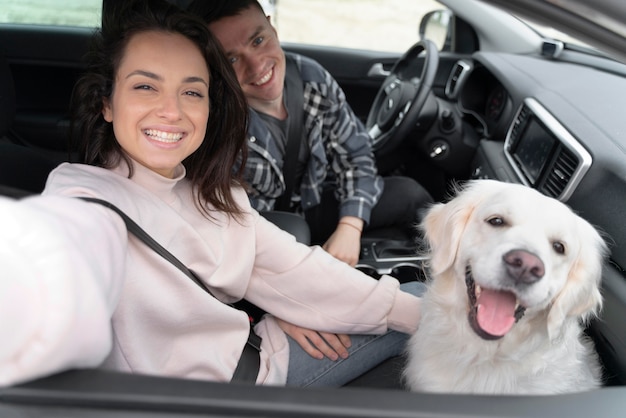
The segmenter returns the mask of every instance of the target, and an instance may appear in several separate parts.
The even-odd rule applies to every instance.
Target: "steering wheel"
[[[366,122],[366,127],[373,142],[373,150],[378,155],[386,154],[395,149],[416,124],[423,107],[430,94],[437,71],[439,56],[437,48],[433,42],[426,39],[423,39],[412,46],[395,64],[383,83],[376,96]],[[425,55],[421,74],[417,75],[417,58],[423,51]]]

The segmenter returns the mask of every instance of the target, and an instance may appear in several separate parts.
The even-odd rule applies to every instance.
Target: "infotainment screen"
[[[538,102],[533,98],[526,98],[520,106],[508,129],[504,144],[504,155],[514,173],[515,180],[538,190],[547,195],[566,201],[571,195],[582,178],[589,169],[592,163],[592,158],[588,151],[563,127],[559,121]],[[508,176],[508,172],[503,172],[503,176]]]
[[[545,166],[548,161],[557,142],[556,138],[534,117],[532,116],[527,119],[526,126],[516,142],[515,148],[512,152],[514,159],[518,162],[519,167],[532,185],[535,185]]]

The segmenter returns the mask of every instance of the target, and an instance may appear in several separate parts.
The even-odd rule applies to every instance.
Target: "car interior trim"
[[[455,65],[449,76],[445,89],[445,95],[450,99],[455,99],[458,95],[465,80],[470,74],[473,67],[471,63],[467,61],[463,60],[459,60]]]
[[[520,181],[526,185],[537,188],[541,188],[539,184],[540,180],[545,180],[548,175],[555,175],[566,184],[560,193],[554,197],[564,202],[570,197],[592,164],[592,157],[582,145],[559,123],[555,117],[536,100],[532,98],[526,98],[519,108],[506,136],[504,149],[505,155],[515,171]],[[555,162],[559,156],[557,155],[560,151],[557,143],[546,151],[546,160],[545,164],[535,178],[530,177],[523,162],[518,157],[516,150],[519,146],[520,142],[524,140],[525,130],[529,125],[533,117],[537,118],[547,130],[546,135],[553,135],[559,143],[573,153],[577,160],[577,164],[572,173],[568,175],[557,168]]]

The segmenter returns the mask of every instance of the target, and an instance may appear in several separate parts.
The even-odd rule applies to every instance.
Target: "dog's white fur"
[[[583,324],[600,311],[602,302],[599,286],[606,245],[597,231],[587,222],[572,212],[567,206],[528,187],[489,180],[477,180],[468,183],[449,203],[435,205],[428,212],[422,225],[430,250],[430,274],[429,291],[424,295],[422,317],[418,331],[411,338],[407,348],[408,362],[404,375],[408,388],[417,391],[502,394],[547,394],[588,390],[601,385],[601,369],[592,342],[583,335]],[[526,308],[524,316],[499,340],[486,340],[477,335],[468,319],[469,298],[464,276],[469,265],[477,285],[486,288],[508,290],[516,295],[518,303]],[[507,276],[502,256],[515,248],[535,254],[543,263],[546,272],[541,279],[531,284],[519,283]],[[502,225],[492,221],[496,216],[504,220]]]

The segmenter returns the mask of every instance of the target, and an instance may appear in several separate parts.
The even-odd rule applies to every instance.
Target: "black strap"
[[[109,202],[101,199],[88,197],[79,197],[83,200],[100,204],[116,212],[123,220],[126,225],[128,231],[134,235],[148,246],[184,273],[211,296],[215,297],[201,280],[177,258],[158,243],[127,215],[121,210]],[[249,336],[245,345],[231,381],[238,382],[255,383],[260,366],[260,355],[262,338],[255,334],[251,326]]]
[[[251,326],[248,339],[244,347],[236,368],[230,382],[250,383],[254,384],[256,381],[260,367],[260,355],[262,338],[255,334]]]
[[[288,56],[286,59],[286,87],[288,111],[288,128],[286,149],[283,164],[283,176],[285,183],[285,191],[277,200],[275,207],[276,210],[289,211],[291,206],[291,198],[294,186],[296,174],[296,168],[299,157],[299,151],[302,140],[303,116],[304,109],[303,108],[304,93],[302,80],[294,58]]]

